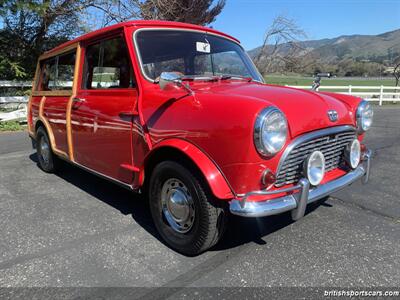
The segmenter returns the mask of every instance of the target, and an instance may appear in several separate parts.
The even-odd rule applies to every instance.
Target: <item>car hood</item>
[[[239,96],[246,97],[251,101],[259,101],[261,104],[260,110],[264,107],[272,105],[276,106],[286,115],[290,131],[292,138],[300,134],[318,129],[340,125],[354,125],[354,121],[353,112],[349,109],[345,103],[329,95],[326,95],[316,92],[285,87],[255,83],[232,83],[221,84],[213,84],[201,87],[194,87],[196,92],[211,94],[221,94],[225,95],[227,99],[235,98]],[[328,110],[335,110],[338,114],[338,120],[333,122],[328,118]]]

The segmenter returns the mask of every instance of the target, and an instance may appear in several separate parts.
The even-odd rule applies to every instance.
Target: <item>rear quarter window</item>
[[[49,91],[68,90],[72,90],[73,81],[74,77],[74,71],[76,56],[76,52],[75,50],[72,52],[65,53],[57,56],[46,59],[40,62],[40,77],[38,81],[37,88],[38,91]]]

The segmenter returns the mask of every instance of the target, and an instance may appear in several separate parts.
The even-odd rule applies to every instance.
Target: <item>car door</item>
[[[96,172],[124,183],[132,183],[134,175],[132,169],[132,147],[131,138],[133,117],[138,97],[138,93],[128,52],[125,41],[122,35],[118,35],[82,46],[82,52],[84,63],[82,74],[82,84],[78,89],[71,108],[71,130],[74,159],[76,163]]]
[[[67,157],[68,149],[67,139],[66,116],[67,106],[72,93],[72,88],[76,56],[76,47],[63,53],[46,58],[40,61],[40,68],[38,82],[36,89],[33,93],[32,97],[40,98],[40,100],[35,102],[40,103],[42,110],[37,106],[39,117],[48,124],[53,140],[53,151],[62,156]]]

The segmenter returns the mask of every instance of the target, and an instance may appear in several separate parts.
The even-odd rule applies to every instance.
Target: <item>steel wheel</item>
[[[52,149],[50,144],[50,140],[45,129],[43,127],[39,127],[37,131],[37,136],[36,140],[37,144],[36,146],[38,161],[38,163],[41,169],[45,171],[45,172],[52,173],[56,170],[57,164],[57,157],[53,154]]]
[[[39,153],[44,163],[47,165],[49,164],[50,154],[50,148],[47,136],[43,136],[40,140],[39,147],[40,148]]]
[[[162,208],[163,214],[166,220],[173,230],[179,233],[185,233],[189,231],[192,227],[194,222],[195,216],[195,206],[193,200],[187,187],[179,180],[175,178],[171,178],[166,181],[163,185],[161,192],[161,198]]]
[[[219,202],[215,199],[199,173],[188,164],[180,163],[173,161],[164,161],[157,164],[151,174],[148,189],[149,203],[152,216],[155,225],[159,233],[165,242],[172,248],[186,255],[196,255],[208,249],[217,243],[224,231],[227,222],[225,207],[224,203]]]

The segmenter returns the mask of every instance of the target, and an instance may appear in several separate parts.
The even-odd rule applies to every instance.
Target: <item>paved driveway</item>
[[[44,174],[36,165],[36,158],[25,133],[0,134],[0,286],[130,286],[143,287],[262,286],[400,286],[400,111],[398,107],[377,108],[374,126],[365,141],[375,152],[372,175],[369,185],[363,186],[358,183],[336,194],[323,204],[312,206],[307,215],[296,223],[291,222],[288,214],[252,220],[234,217],[224,240],[215,248],[197,257],[191,258],[175,253],[163,244],[155,231],[147,206],[141,197],[67,164],[59,175]]]

